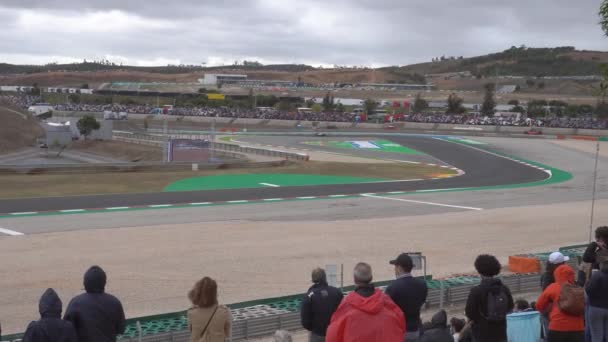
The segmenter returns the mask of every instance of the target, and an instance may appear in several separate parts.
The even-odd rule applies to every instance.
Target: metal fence
[[[307,154],[291,152],[287,152],[278,150],[262,148],[242,146],[234,144],[230,144],[214,142],[213,147],[214,150],[240,153],[252,154],[273,157],[280,159],[299,161],[308,161],[309,157]],[[191,139],[193,140],[205,138],[209,135],[182,134],[171,134],[163,135],[121,132],[114,132],[113,139],[121,141],[143,144],[150,145],[162,145],[168,138],[185,139]]]

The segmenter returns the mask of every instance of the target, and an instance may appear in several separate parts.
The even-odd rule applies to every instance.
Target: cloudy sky
[[[291,0],[0,0],[0,62],[23,64],[61,63],[105,58],[115,62],[134,65],[196,64],[219,65],[245,60],[257,60],[263,63],[303,63],[315,65],[401,65],[427,61],[440,55],[471,56],[504,50],[515,44],[534,47],[571,46],[591,50],[608,50],[608,40],[599,28],[597,11],[602,0]]]

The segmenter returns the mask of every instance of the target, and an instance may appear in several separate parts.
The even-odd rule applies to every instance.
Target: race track
[[[213,190],[185,192],[171,192],[136,194],[96,195],[49,198],[35,198],[0,200],[0,215],[14,213],[19,213],[98,208],[143,206],[202,202],[247,201],[277,198],[289,198],[313,196],[318,197],[337,195],[356,195],[364,193],[379,193],[395,191],[407,191],[498,186],[526,183],[544,180],[551,176],[548,172],[537,167],[527,164],[470,146],[423,136],[390,136],[389,140],[418,150],[457,168],[464,170],[465,174],[458,177],[411,182],[405,181],[390,181],[379,183],[347,184],[269,188]]]

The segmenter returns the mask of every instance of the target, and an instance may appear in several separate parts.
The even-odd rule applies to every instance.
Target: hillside
[[[608,63],[608,52],[586,51],[578,51],[573,47],[541,48],[529,48],[523,47],[513,47],[502,52],[487,55],[468,58],[457,57],[439,58],[433,62],[417,64],[400,67],[393,67],[384,69],[410,73],[419,73],[424,75],[463,72],[469,72],[474,75],[479,75],[485,77],[491,77],[497,75],[522,76],[532,77],[545,76],[575,76],[598,75],[598,68],[601,63]]]
[[[36,139],[44,134],[43,130],[31,116],[13,108],[0,103],[0,154],[11,152],[27,147],[36,145]],[[22,116],[15,112],[20,112],[24,116]]]
[[[219,67],[185,66],[138,67],[117,65],[107,62],[99,63],[53,64],[38,66],[0,64],[0,85],[26,85],[78,87],[86,83],[92,88],[96,88],[105,83],[114,82],[128,82],[195,83],[206,73],[230,73],[247,74],[250,79],[298,81],[311,84],[344,83],[435,83],[439,89],[461,89],[481,90],[484,83],[496,76],[519,76],[522,81],[507,80],[505,84],[519,84],[527,79],[545,76],[585,76],[598,74],[598,68],[601,63],[608,63],[608,52],[578,51],[572,47],[540,48],[513,47],[504,51],[487,55],[468,58],[457,57],[437,58],[432,62],[401,66],[394,66],[375,69],[367,68],[341,68],[325,69],[304,65],[287,64],[277,65],[262,65],[256,62],[247,62],[243,65],[235,65]],[[555,85],[561,93],[568,93],[570,88],[576,92],[582,91],[589,92],[591,82],[585,80],[578,84],[568,81],[566,86]],[[521,87],[530,92],[544,91],[531,87]],[[546,85],[551,87],[554,82],[546,81]]]

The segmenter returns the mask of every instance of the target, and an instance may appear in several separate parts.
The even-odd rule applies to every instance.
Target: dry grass
[[[296,163],[285,166],[270,168],[207,170],[195,172],[190,171],[119,173],[71,174],[9,175],[1,175],[0,180],[0,198],[48,197],[57,196],[97,194],[158,192],[163,190],[169,184],[178,180],[191,177],[224,174],[251,174],[274,173],[331,175],[393,179],[431,178],[452,173],[453,171],[436,167],[398,164],[360,164],[329,162],[311,162]]]
[[[116,141],[77,141],[69,148],[75,150],[123,160],[136,162],[141,161],[162,161],[162,149],[159,147]]]

